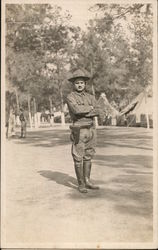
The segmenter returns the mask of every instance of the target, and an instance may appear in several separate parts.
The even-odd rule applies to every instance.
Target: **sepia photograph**
[[[158,172],[157,168],[158,148],[158,109],[157,54],[157,0],[133,0],[129,1],[97,0],[2,0],[1,10],[1,133],[1,249],[104,249],[158,249],[158,200]]]

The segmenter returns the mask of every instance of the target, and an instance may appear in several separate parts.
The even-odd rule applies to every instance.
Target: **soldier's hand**
[[[94,108],[85,116],[87,117],[91,117],[98,116],[99,115],[98,111]]]

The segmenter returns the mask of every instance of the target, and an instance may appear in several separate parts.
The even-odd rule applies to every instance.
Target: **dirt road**
[[[29,132],[26,139],[15,138],[6,142],[6,165],[5,192],[6,202],[4,203],[6,215],[5,222],[5,235],[6,239],[3,244],[4,247],[16,247],[20,246],[31,247],[39,247],[50,244],[51,247],[59,246],[70,242],[81,246],[90,243],[94,246],[101,246],[102,242],[152,242],[152,131],[142,128],[131,128],[108,127],[97,130],[98,142],[91,175],[94,183],[100,185],[100,190],[90,191],[86,194],[82,194],[78,192],[71,154],[71,145],[69,139],[69,129],[49,129]]]

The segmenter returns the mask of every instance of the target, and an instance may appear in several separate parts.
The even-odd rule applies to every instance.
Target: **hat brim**
[[[80,78],[85,80],[86,81],[87,81],[91,78],[87,76],[76,76],[78,77],[73,77],[68,79],[68,81],[72,82],[73,83],[76,79]]]

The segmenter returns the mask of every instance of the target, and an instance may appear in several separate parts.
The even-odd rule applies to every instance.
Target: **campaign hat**
[[[83,70],[79,69],[75,71],[70,75],[70,78],[69,76],[68,80],[73,83],[77,78],[81,78],[85,80],[86,81],[90,79],[90,75],[87,71],[82,69]]]

